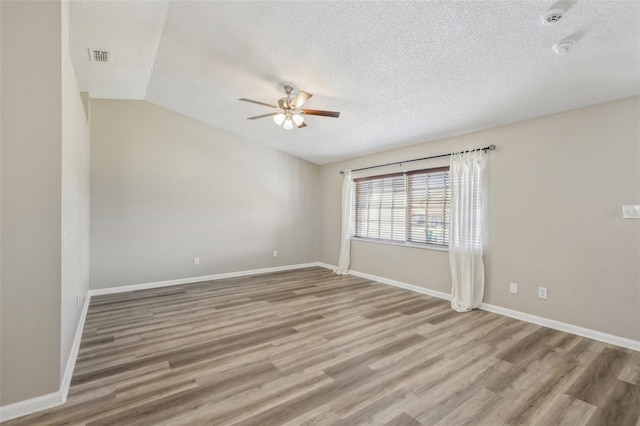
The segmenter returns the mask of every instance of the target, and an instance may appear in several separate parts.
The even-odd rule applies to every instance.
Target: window
[[[355,236],[362,238],[447,246],[449,242],[449,217],[451,193],[449,167],[432,169],[355,179]]]
[[[406,241],[406,176],[400,173],[396,174],[359,179],[355,179],[356,203],[356,236],[358,237],[398,241]]]
[[[408,186],[408,214],[409,230],[408,241],[420,243],[443,245],[449,245],[449,225],[451,194],[451,181],[448,167],[444,168],[418,171],[407,174]]]

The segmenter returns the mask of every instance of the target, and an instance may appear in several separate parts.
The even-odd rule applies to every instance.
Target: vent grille
[[[109,51],[102,49],[88,49],[90,61],[95,62],[110,62],[111,58],[111,55]]]
[[[564,14],[564,11],[561,9],[553,9],[546,12],[545,13],[542,17],[543,24],[548,25],[552,25],[557,24]]]

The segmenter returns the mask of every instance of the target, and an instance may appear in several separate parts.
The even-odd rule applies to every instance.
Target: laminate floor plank
[[[508,425],[573,426],[640,426],[640,353],[483,311],[455,313],[446,301],[352,276],[338,276],[325,269],[316,267],[261,275],[248,276],[93,297],[90,304],[66,405],[9,421],[2,425],[180,426],[193,425],[301,425],[494,426]]]
[[[616,378],[623,368],[625,363],[629,357],[628,353],[622,349],[606,347],[588,367],[584,373],[577,379],[566,393],[585,402],[598,406],[606,398],[608,393],[617,380]]]
[[[597,407],[567,395],[565,392],[554,396],[553,400],[549,403],[545,413],[540,420],[540,425],[551,425],[564,426],[583,425],[587,424],[596,411]]]
[[[258,389],[252,388],[219,401],[208,401],[197,408],[181,416],[174,417],[173,423],[179,425],[226,424],[243,420],[319,388],[324,388],[334,380],[323,373],[296,373],[291,375],[274,380]]]
[[[409,415],[403,412],[385,424],[385,426],[418,426],[422,424]]]
[[[481,424],[478,417],[478,413],[492,411],[493,407],[500,402],[501,398],[497,395],[485,389],[480,389],[464,402],[458,406],[453,408],[435,424],[439,426],[447,426],[451,425],[462,426],[475,426]]]
[[[590,419],[588,426],[610,425],[631,426],[635,426],[640,416],[640,386],[633,385],[624,381],[616,380],[613,388],[608,392],[605,401],[603,401]]]

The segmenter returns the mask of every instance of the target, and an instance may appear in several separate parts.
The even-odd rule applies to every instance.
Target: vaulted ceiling
[[[233,133],[318,164],[445,137],[640,94],[640,1],[507,1],[343,2],[145,1],[74,1],[71,5],[70,49],[80,88],[93,98],[144,99]],[[275,125],[271,118],[247,121],[248,117],[272,112],[269,108],[236,100],[248,98],[272,104],[284,96],[280,83],[288,82],[314,95],[304,107],[342,112],[340,118],[306,117],[307,128],[287,131]],[[567,11],[556,25],[542,25],[541,14],[557,6]],[[110,63],[89,62],[88,49],[106,49],[112,54]],[[551,46],[566,37],[575,40],[575,46],[566,55],[556,55]]]

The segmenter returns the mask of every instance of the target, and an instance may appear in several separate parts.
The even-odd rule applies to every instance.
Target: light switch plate
[[[623,211],[623,218],[640,218],[640,205],[624,205],[622,209]]]

